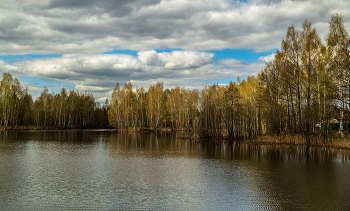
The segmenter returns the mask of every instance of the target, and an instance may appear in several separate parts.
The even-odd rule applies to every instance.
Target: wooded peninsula
[[[146,89],[142,87],[134,88],[129,80],[121,87],[117,84],[112,93],[111,100],[102,106],[95,100],[93,95],[72,90],[68,92],[64,89],[59,93],[49,93],[46,87],[39,97],[34,102],[28,90],[21,87],[19,81],[15,79],[8,73],[4,73],[0,86],[1,103],[0,107],[1,123],[3,127],[25,126],[32,125],[43,128],[61,128],[112,127],[126,131],[134,130],[143,131],[180,130],[195,131],[197,138],[206,138],[214,140],[243,140],[248,141],[255,140],[268,143],[286,143],[316,145],[330,145],[334,139],[345,141],[349,149],[350,145],[345,137],[350,133],[350,52],[349,47],[350,41],[348,33],[345,29],[341,15],[335,13],[329,22],[329,31],[323,42],[316,30],[308,20],[304,22],[301,31],[296,30],[293,25],[289,27],[286,36],[281,43],[281,49],[257,76],[251,76],[244,80],[239,79],[224,86],[216,84],[207,85],[200,90],[191,90],[180,86],[165,90],[163,83],[159,82]]]

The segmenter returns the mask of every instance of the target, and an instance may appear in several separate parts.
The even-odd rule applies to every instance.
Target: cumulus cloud
[[[257,51],[267,51],[278,48],[281,40],[285,35],[288,26],[294,24],[300,29],[302,22],[306,19],[313,23],[323,37],[327,34],[329,21],[332,14],[338,12],[344,16],[344,22],[347,28],[350,29],[350,15],[347,10],[350,6],[350,1],[346,0],[333,1],[321,0],[298,1],[280,0],[247,0],[246,3],[238,1],[226,0],[207,1],[203,0],[190,1],[176,0],[140,0],[118,1],[103,0],[95,1],[44,0],[38,1],[31,0],[25,1],[14,0],[3,3],[0,12],[0,54],[51,53],[100,53],[109,51],[115,48],[142,51],[167,47],[168,48],[188,50],[214,50],[226,48],[237,49],[253,49]]]
[[[267,63],[273,60],[276,54],[274,53],[271,54],[266,56],[262,56],[257,59],[261,61]]]
[[[97,54],[93,55],[75,54],[64,55],[61,57],[36,59],[13,63],[11,65],[11,74],[18,78],[25,77],[30,77],[39,78],[52,83],[71,84],[75,84],[75,90],[91,92],[96,96],[96,99],[103,99],[110,98],[110,93],[117,82],[122,85],[126,81],[131,80],[132,84],[136,87],[144,86],[146,88],[157,82],[164,82],[166,88],[170,88],[176,86],[185,86],[189,88],[201,88],[210,81],[241,76],[254,75],[262,69],[264,65],[262,62],[250,63],[232,59],[219,60],[219,62],[212,63],[213,54],[204,52],[190,51],[178,51],[158,53],[154,51],[144,51],[138,53],[137,57],[120,54]],[[43,87],[39,88],[34,85],[29,83],[25,83],[31,91],[33,86],[34,92],[41,92]],[[4,72],[9,71],[5,62],[0,62],[0,71]],[[48,89],[57,89],[61,86],[56,85]]]
[[[138,58],[142,63],[146,65],[157,66],[161,66],[167,69],[175,69],[194,68],[202,66],[211,62],[215,54],[202,52],[180,51],[176,51],[169,53],[165,52],[161,53],[157,53],[157,52],[153,50],[151,51],[143,51],[138,53]]]

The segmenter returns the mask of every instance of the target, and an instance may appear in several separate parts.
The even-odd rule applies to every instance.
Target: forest
[[[108,120],[107,113],[108,99],[103,107],[97,102],[91,93],[81,93],[71,90],[68,92],[63,88],[60,93],[50,93],[46,86],[40,96],[39,95],[34,102],[32,96],[28,92],[28,88],[23,88],[18,80],[13,78],[10,73],[3,73],[2,79],[0,83],[0,125],[5,129],[11,128],[13,129],[22,126],[23,129],[29,128],[44,129],[86,128],[91,128],[104,127],[108,126]]]
[[[163,129],[197,131],[200,137],[219,138],[227,137],[234,140],[253,139],[262,135],[277,135],[286,134],[303,136],[308,144],[313,137],[321,138],[326,141],[334,131],[341,137],[350,132],[350,114],[349,110],[350,96],[350,64],[349,35],[345,29],[341,15],[335,13],[329,22],[329,31],[323,42],[316,30],[309,21],[305,21],[300,32],[293,25],[288,28],[286,36],[281,43],[281,50],[276,52],[274,59],[265,65],[264,69],[256,76],[252,76],[242,81],[238,78],[237,82],[231,82],[225,86],[214,84],[205,86],[202,90],[190,90],[183,87],[176,87],[169,89],[164,89],[164,84],[159,82],[150,86],[147,91],[143,87],[134,89],[129,80],[121,87],[117,83],[112,95],[108,111],[109,122],[111,126],[123,130],[127,130],[139,128],[151,128],[156,131]]]

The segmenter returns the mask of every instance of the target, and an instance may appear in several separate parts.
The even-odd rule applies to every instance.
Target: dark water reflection
[[[330,149],[282,146],[265,146],[231,143],[213,143],[174,139],[184,134],[163,133],[157,136],[152,134],[129,134],[106,130],[68,130],[66,131],[14,131],[0,132],[0,210],[51,210],[63,209],[67,210],[78,209],[86,210],[135,209],[212,210],[350,210],[350,178],[349,151]]]

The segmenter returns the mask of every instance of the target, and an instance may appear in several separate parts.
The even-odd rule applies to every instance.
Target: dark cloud
[[[75,10],[84,10],[93,14],[100,14],[107,13],[114,17],[122,17],[129,14],[134,11],[136,11],[141,8],[149,6],[156,5],[162,1],[160,0],[119,0],[115,1],[111,0],[85,0],[81,1],[61,0],[53,0],[48,3],[46,8],[50,10],[54,9]]]
[[[177,48],[189,50],[212,50],[228,48],[237,49],[253,49],[257,51],[268,51],[279,47],[281,40],[285,35],[287,29],[292,23],[299,29],[306,18],[317,27],[321,37],[326,36],[331,15],[338,12],[344,15],[344,21],[346,28],[350,28],[350,16],[347,11],[350,6],[350,2],[345,0],[335,1],[318,0],[302,1],[275,1],[249,0],[245,3],[229,0],[206,1],[202,0],[191,1],[165,0],[136,0],[114,1],[110,0],[94,1],[90,0],[80,1],[56,0],[50,1],[46,0],[38,1],[31,0],[25,1],[13,0],[5,3],[0,10],[0,54],[51,53],[99,53],[117,48],[140,51],[161,48]]]

